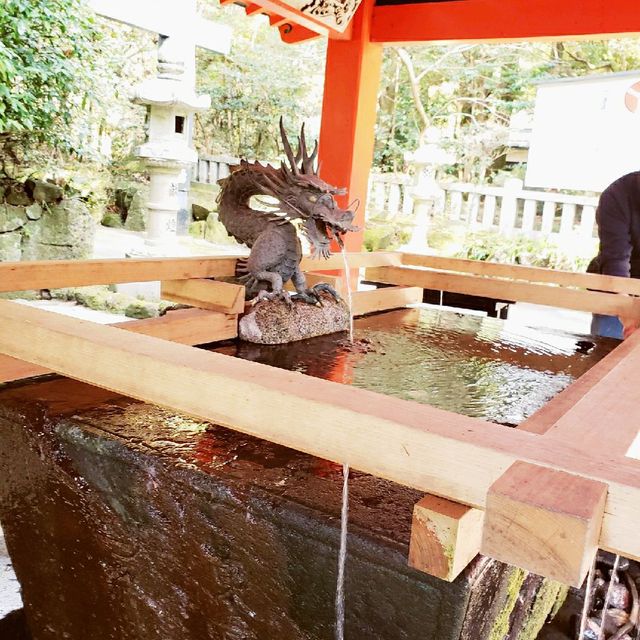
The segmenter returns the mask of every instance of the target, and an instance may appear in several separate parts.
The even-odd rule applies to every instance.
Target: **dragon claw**
[[[273,300],[280,300],[285,303],[289,307],[293,306],[292,299],[288,292],[284,290],[269,292],[265,290],[261,290],[250,303],[253,307],[260,302],[266,300],[270,301]]]
[[[292,300],[300,300],[306,303],[311,304],[317,306],[322,306],[322,301],[319,295],[312,289],[308,289],[304,291],[297,293],[292,296]]]
[[[336,302],[340,302],[342,299],[336,290],[330,285],[326,283],[318,283],[310,288],[319,299],[319,292],[323,292],[327,293],[333,297]]]

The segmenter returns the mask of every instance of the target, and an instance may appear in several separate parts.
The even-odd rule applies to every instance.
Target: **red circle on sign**
[[[635,82],[627,91],[624,97],[625,106],[630,112],[634,113],[638,111],[640,106],[640,82]]]

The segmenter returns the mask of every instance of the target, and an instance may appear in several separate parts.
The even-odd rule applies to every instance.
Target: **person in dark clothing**
[[[599,200],[596,216],[600,243],[598,256],[589,264],[588,272],[615,276],[640,278],[640,170],[628,174],[616,180],[603,191]],[[638,323],[627,319],[594,314],[591,328],[592,334],[618,338],[625,338],[638,327]]]

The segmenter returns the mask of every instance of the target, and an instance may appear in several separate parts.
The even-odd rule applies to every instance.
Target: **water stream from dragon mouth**
[[[343,466],[343,484],[341,518],[340,546],[338,564],[338,571],[335,602],[336,617],[335,640],[344,640],[345,604],[344,584],[346,563],[348,517],[349,479],[349,464],[345,462]],[[349,315],[349,341],[353,344],[354,334],[354,326],[350,272],[345,247],[343,246],[341,250],[344,266],[344,277]]]
[[[350,277],[350,273],[345,246],[341,246],[341,250],[344,266],[344,275],[345,287],[347,298],[347,302],[349,313],[349,339],[351,343],[353,343],[354,331],[353,308],[352,303],[352,294]]]
[[[344,640],[345,605],[344,586],[346,559],[347,538],[349,483],[349,464],[344,462],[343,469],[343,485],[341,519],[340,546],[338,565],[338,575],[337,579],[335,603],[336,613],[336,621],[335,636],[336,640]]]

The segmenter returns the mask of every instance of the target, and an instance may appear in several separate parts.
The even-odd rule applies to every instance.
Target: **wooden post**
[[[428,494],[414,506],[409,553],[409,565],[428,574],[452,582],[467,565],[480,551],[484,513],[480,510]]]
[[[561,471],[517,461],[490,488],[487,498],[484,533],[481,548],[483,554],[576,587],[580,587],[595,557],[604,511],[607,488],[605,484]]]
[[[213,311],[229,314],[239,314],[244,311],[245,287],[240,285],[206,279],[195,279],[162,281],[161,286],[161,298],[171,301]]]
[[[338,198],[340,206],[346,206],[357,199],[359,203],[355,224],[362,228],[366,206],[368,177],[373,155],[377,97],[382,57],[382,45],[370,43],[370,23],[374,0],[363,0],[353,20],[352,36],[350,40],[340,40],[330,39],[328,43],[319,155],[321,166],[320,176],[330,184],[347,189],[347,195]],[[347,234],[345,242],[348,250],[357,250],[362,246],[363,231]]]

